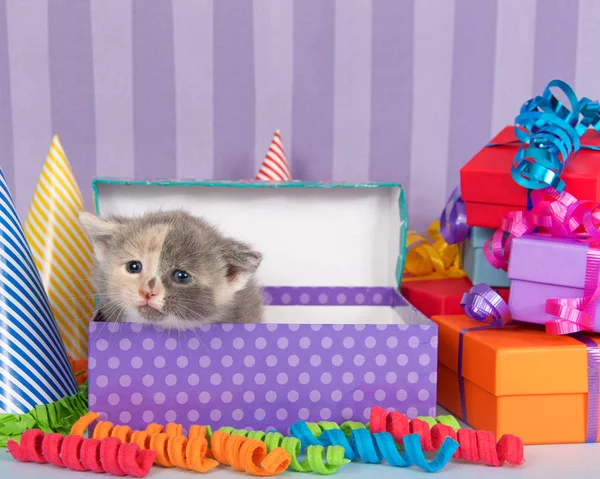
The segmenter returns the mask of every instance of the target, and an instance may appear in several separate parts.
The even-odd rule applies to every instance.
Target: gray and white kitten
[[[111,216],[100,218],[88,213],[81,213],[80,221],[92,240],[96,261],[92,280],[98,292],[100,321],[159,323],[170,329],[186,329],[202,323],[257,323],[262,321],[262,293],[253,278],[263,256],[246,244],[224,236],[207,222],[186,212],[178,210],[148,213],[138,217]]]

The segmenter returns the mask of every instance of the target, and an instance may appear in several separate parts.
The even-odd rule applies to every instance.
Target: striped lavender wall
[[[458,182],[458,168],[503,125],[511,123],[521,103],[555,76],[571,82],[580,94],[600,98],[599,67],[596,50],[599,38],[600,4],[594,0],[176,0],[0,0],[0,163],[12,187],[20,214],[25,214],[53,133],[59,133],[87,201],[90,197],[91,176],[253,178],[274,130],[280,127],[295,179],[399,180],[407,187],[412,226],[421,228],[439,212],[450,189]]]

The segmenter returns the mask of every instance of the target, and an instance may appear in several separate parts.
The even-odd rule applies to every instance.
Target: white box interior
[[[377,306],[272,306],[265,306],[264,323],[285,324],[433,324],[421,313],[409,305],[393,307]]]
[[[383,286],[396,287],[395,271],[399,250],[401,223],[399,204],[400,187],[341,188],[242,188],[218,186],[168,186],[136,184],[128,185],[97,183],[99,214],[138,215],[150,210],[183,208],[210,221],[226,234],[252,244],[264,257],[257,274],[258,281],[265,286]]]

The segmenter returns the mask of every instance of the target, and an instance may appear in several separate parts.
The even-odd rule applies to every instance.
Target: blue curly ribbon
[[[600,132],[600,104],[585,97],[579,100],[573,90],[565,81],[553,80],[546,87],[542,95],[532,98],[524,104],[515,120],[515,135],[521,144],[511,168],[511,175],[516,182],[527,189],[540,189],[550,186],[561,192],[565,189],[565,183],[560,177],[564,169],[581,148],[600,151],[600,147],[581,145],[581,136],[590,126]],[[564,104],[552,93],[551,88],[556,88],[564,93],[569,105]],[[499,146],[499,144],[491,144],[487,146]]]
[[[378,464],[384,460],[393,467],[406,467],[415,465],[428,472],[436,472],[442,469],[451,459],[460,445],[451,438],[447,437],[438,451],[437,455],[432,461],[428,461],[421,446],[421,437],[417,434],[411,434],[403,437],[404,454],[401,454],[391,434],[387,432],[383,432],[372,434],[367,428],[358,428],[349,430],[349,439],[342,429],[327,429],[317,438],[311,431],[305,421],[300,421],[291,426],[290,431],[291,435],[299,439],[302,445],[302,450],[309,446],[343,446],[345,453],[345,458],[354,461],[360,460],[365,463]]]

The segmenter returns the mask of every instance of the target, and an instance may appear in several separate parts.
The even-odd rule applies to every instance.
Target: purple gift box
[[[511,280],[509,303],[512,319],[532,323],[543,324],[560,318],[545,312],[547,300],[559,298],[583,298],[588,250],[588,244],[571,239],[550,237],[532,234],[513,239],[508,270],[508,276]],[[600,324],[594,329],[600,332]],[[596,317],[598,317],[598,303]]]
[[[103,213],[128,214],[143,212],[148,206],[165,209],[182,206],[218,225],[224,232],[252,243],[265,256],[257,279],[264,285],[265,323],[256,325],[232,324],[204,325],[188,331],[168,331],[157,325],[122,323],[91,323],[89,329],[89,409],[105,414],[110,421],[122,423],[143,430],[150,422],[179,422],[187,428],[192,423],[284,432],[297,420],[342,422],[348,420],[367,422],[373,404],[402,411],[412,418],[421,415],[435,415],[436,398],[438,326],[409,305],[398,292],[405,252],[405,206],[401,187],[394,184],[340,185],[335,184],[196,182],[119,182],[95,179],[96,211]]]

